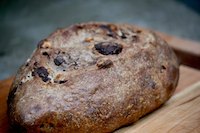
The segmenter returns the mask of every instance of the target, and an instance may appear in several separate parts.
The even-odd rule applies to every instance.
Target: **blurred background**
[[[31,0],[0,0],[0,79],[4,79],[15,74],[20,65],[23,64],[30,55],[40,40],[48,36],[52,32],[59,28],[65,27],[75,23],[91,21],[102,21],[128,23],[146,27],[180,37],[196,41],[200,41],[200,0]]]

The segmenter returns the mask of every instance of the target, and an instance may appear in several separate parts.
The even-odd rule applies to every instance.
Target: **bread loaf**
[[[179,74],[179,64],[176,56],[173,51],[164,40],[151,31],[141,29],[131,25],[125,24],[116,24],[100,22],[89,22],[91,23],[76,24],[64,29],[59,29],[40,42],[30,58],[19,70],[13,83],[8,98],[8,115],[12,126],[22,132],[36,133],[37,132],[46,132],[59,133],[63,132],[76,133],[99,133],[112,132],[122,126],[133,123],[146,114],[156,109],[171,97],[177,85]]]

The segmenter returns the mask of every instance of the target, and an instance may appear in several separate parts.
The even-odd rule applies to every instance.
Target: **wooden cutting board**
[[[193,132],[200,133],[200,81],[200,69],[200,53],[200,45],[199,43],[181,39],[161,33],[157,33],[166,40],[175,51],[178,56],[183,64],[180,68],[180,78],[178,86],[173,97],[163,106],[157,110],[146,116],[145,116],[137,122],[132,125],[120,129],[115,132],[120,133],[130,133],[134,132],[139,133],[156,133],[169,132],[173,133],[177,132],[184,133],[191,133]],[[10,86],[12,82],[13,78],[11,78],[4,80],[0,81],[0,133],[9,133],[9,124],[8,119],[6,113],[7,107],[6,102]],[[183,66],[187,64],[189,66]]]

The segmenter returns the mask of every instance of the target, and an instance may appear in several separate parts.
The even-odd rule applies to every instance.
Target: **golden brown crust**
[[[139,29],[133,26],[125,24],[95,23],[86,23],[71,26],[65,29],[59,29],[47,38],[41,41],[30,59],[21,67],[11,88],[8,99],[8,114],[12,124],[27,132],[79,132],[83,133],[96,132],[111,132],[120,127],[134,122],[144,115],[152,111],[168,100],[173,93],[177,84],[179,75],[179,66],[177,58],[172,50],[165,41],[150,31]]]

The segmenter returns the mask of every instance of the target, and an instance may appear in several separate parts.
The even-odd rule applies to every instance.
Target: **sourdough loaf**
[[[62,132],[87,133],[95,132],[96,133],[111,132],[125,125],[135,122],[141,117],[157,108],[171,97],[177,85],[179,74],[179,66],[177,58],[172,50],[164,40],[151,31],[141,29],[131,25],[125,24],[116,24],[100,22],[92,22],[90,23],[76,24],[64,29],[59,29],[46,38],[39,42],[37,48],[32,55],[27,61],[19,70],[13,83],[8,98],[8,115],[12,126],[20,131],[33,133],[40,132],[47,132],[58,133]]]

